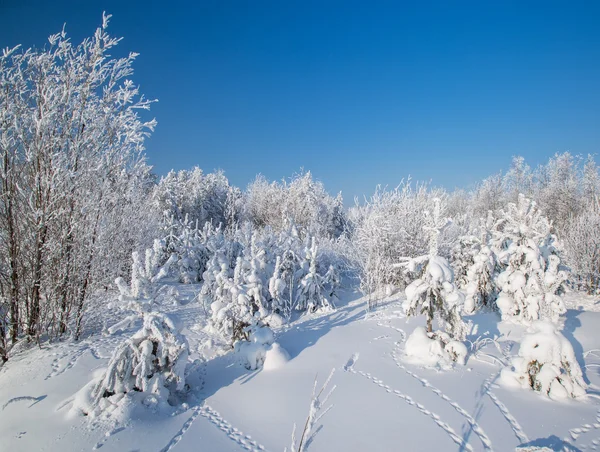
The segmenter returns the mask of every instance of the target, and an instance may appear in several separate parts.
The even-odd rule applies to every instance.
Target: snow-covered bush
[[[454,246],[452,247],[449,260],[452,268],[456,285],[460,288],[466,287],[469,281],[468,272],[475,262],[475,257],[480,249],[481,247],[480,241],[474,235],[466,235],[458,238],[458,239]]]
[[[463,322],[460,313],[464,299],[464,295],[455,287],[453,272],[447,260],[438,255],[438,239],[442,231],[449,223],[449,219],[443,217],[444,205],[442,199],[436,198],[433,202],[433,211],[425,211],[423,216],[424,228],[429,234],[430,249],[429,254],[413,258],[405,258],[403,265],[409,273],[419,276],[405,288],[406,300],[402,303],[408,318],[420,314],[425,314],[427,323],[427,333],[433,333],[433,321],[436,316],[447,332],[454,339],[463,340],[467,332],[467,325]]]
[[[185,391],[185,369],[189,353],[187,341],[171,319],[163,314],[154,312],[145,314],[142,328],[115,350],[104,373],[94,384],[83,389],[83,392],[90,391],[87,397],[79,395],[73,409],[87,415],[96,416],[106,410],[114,410],[127,396],[132,397],[150,407],[158,407],[167,403],[176,404],[176,395]]]
[[[437,366],[448,367],[454,362],[465,365],[467,354],[467,349],[464,343],[454,340],[446,333],[437,331],[428,333],[424,327],[417,327],[407,339],[405,346],[405,353],[408,360],[416,364],[433,367]]]
[[[498,259],[505,269],[497,278],[497,285],[500,290],[496,303],[504,319],[513,319],[524,322],[529,322],[540,319],[558,320],[559,315],[566,311],[560,295],[567,277],[566,271],[561,267],[556,238],[552,233],[552,226],[548,219],[542,215],[535,202],[520,195],[517,204],[509,203],[507,210],[503,212],[494,232],[495,240],[500,246],[498,253]]]
[[[291,358],[286,350],[278,343],[274,341],[274,336],[273,332],[269,327],[257,324],[251,327],[247,327],[248,339],[236,342],[234,347],[235,351],[240,357],[246,368],[251,370],[262,369],[268,371],[275,370],[283,366]]]
[[[496,287],[495,283],[496,271],[496,256],[488,245],[482,247],[474,257],[474,262],[467,272],[467,278],[468,282],[465,288],[466,294],[464,308],[464,313],[471,314],[481,307],[491,307],[496,298]]]
[[[535,321],[521,341],[518,357],[513,358],[511,366],[503,369],[501,373],[501,382],[508,386],[532,389],[537,392],[556,399],[581,397],[585,395],[587,386],[583,378],[581,369],[576,359],[572,345],[556,328],[552,323],[545,321]]]

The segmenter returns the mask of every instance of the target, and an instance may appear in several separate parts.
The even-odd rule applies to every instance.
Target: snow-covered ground
[[[367,315],[364,301],[357,293],[345,293],[338,309],[328,314],[306,316],[276,331],[276,339],[292,358],[279,369],[248,371],[234,353],[212,356],[202,329],[206,313],[194,297],[200,286],[179,286],[181,305],[161,309],[183,325],[192,352],[189,359],[208,358],[197,363],[188,383],[193,387],[187,405],[156,413],[140,405],[130,418],[109,417],[94,420],[69,414],[73,395],[106,365],[114,348],[133,333],[135,327],[112,337],[100,333],[128,313],[115,310],[90,318],[87,329],[92,333],[79,342],[47,344],[17,353],[0,371],[0,450],[13,451],[53,450],[160,451],[176,450],[238,451],[280,451],[289,446],[293,425],[304,426],[315,376],[321,384],[335,367],[332,383],[337,387],[329,400],[334,406],[321,421],[323,426],[308,449],[312,451],[343,451],[512,450],[519,446],[545,446],[552,450],[595,450],[600,444],[600,311],[597,298],[571,293],[565,298],[568,308],[562,332],[572,345],[589,386],[587,399],[557,402],[528,390],[508,389],[497,384],[500,370],[518,351],[518,343],[525,329],[514,324],[500,324],[497,314],[479,314],[466,318],[475,324],[475,333],[467,337],[479,351],[469,356],[466,365],[442,371],[412,365],[403,357],[406,337],[425,320],[418,318],[407,322],[402,309],[400,295],[390,297]],[[497,337],[497,344],[483,339]]]

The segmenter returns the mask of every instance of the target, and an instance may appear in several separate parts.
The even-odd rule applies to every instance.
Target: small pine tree
[[[269,281],[269,293],[271,297],[272,308],[274,312],[281,313],[283,312],[285,303],[283,298],[286,287],[286,283],[282,277],[281,270],[281,257],[277,256],[273,274]]]
[[[430,254],[412,259],[406,259],[404,264],[411,273],[420,273],[420,276],[405,288],[406,296],[404,307],[408,317],[421,313],[426,315],[427,321],[427,333],[433,333],[433,321],[437,314],[447,333],[453,338],[459,340],[464,339],[467,329],[459,313],[462,307],[463,297],[454,284],[454,277],[451,267],[446,259],[438,255],[438,238],[440,234],[448,225],[450,220],[443,216],[445,205],[440,198],[435,198],[433,212],[425,211],[424,216],[424,229],[430,233]]]
[[[324,278],[317,271],[318,247],[313,236],[310,248],[306,248],[306,258],[308,265],[308,271],[304,277],[300,280],[298,291],[296,309],[311,312],[321,309],[329,310],[335,307],[332,302],[324,294],[325,290],[324,283]]]
[[[128,340],[116,349],[112,356],[107,369],[92,391],[92,401],[94,409],[102,410],[112,403],[120,400],[119,396],[133,391],[152,394],[165,401],[177,393],[185,390],[185,371],[189,350],[187,341],[169,317],[160,313],[154,312],[145,314],[142,328]]]

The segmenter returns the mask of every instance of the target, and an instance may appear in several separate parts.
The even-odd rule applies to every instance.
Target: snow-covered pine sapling
[[[127,328],[134,324],[140,319],[144,312],[150,311],[154,302],[163,289],[156,284],[168,275],[170,267],[175,263],[177,259],[175,255],[171,255],[163,265],[159,266],[159,245],[155,242],[154,248],[146,249],[144,263],[142,263],[139,252],[132,252],[132,279],[129,287],[121,276],[115,279],[115,284],[119,291],[119,300],[122,304],[122,308],[136,311],[135,313],[118,322],[106,330],[110,334],[114,334]]]
[[[462,288],[466,287],[469,281],[468,278],[468,270],[474,263],[474,258],[481,247],[480,241],[473,235],[459,236],[457,243],[452,247],[450,260],[455,279],[455,283],[458,287]]]
[[[473,258],[474,262],[469,268],[467,274],[466,294],[464,308],[465,314],[471,314],[481,307],[495,307],[494,301],[497,297],[496,279],[498,275],[498,260],[495,252],[490,240],[491,235],[490,229],[493,225],[493,218],[490,212],[486,221],[481,220],[481,229],[480,246],[478,251]]]
[[[501,373],[501,382],[508,386],[532,389],[538,393],[547,395],[554,399],[574,398],[584,396],[587,388],[581,369],[578,363],[571,343],[557,330],[555,325],[547,321],[535,321],[521,341],[518,357],[513,358],[511,366],[503,369]]]
[[[283,308],[282,315],[289,321],[293,309],[294,303],[296,283],[296,275],[298,264],[298,260],[296,255],[292,250],[288,249],[283,253],[280,270],[282,279],[286,285],[283,302]]]
[[[169,402],[174,404],[176,394],[185,390],[185,369],[188,359],[189,347],[186,339],[168,316],[154,312],[145,314],[142,328],[116,349],[108,364],[108,368],[93,387],[90,396],[90,407],[73,407],[87,414],[96,415],[107,409],[113,409],[125,396],[130,395],[138,399],[147,406],[154,407]]]
[[[526,323],[540,319],[557,321],[559,316],[565,312],[564,304],[560,298],[567,275],[560,267],[560,260],[550,221],[542,215],[535,202],[520,194],[517,204],[510,203],[506,211],[502,211],[502,218],[494,232],[497,243],[502,243],[503,247],[498,256],[499,261],[505,265],[505,270],[497,277],[497,285],[501,289],[496,303],[502,314],[503,319],[511,319]]]
[[[324,279],[317,271],[318,248],[314,236],[311,243],[311,247],[307,249],[307,259],[309,264],[308,273],[300,280],[297,298],[296,310],[305,310],[312,312],[322,309],[329,310],[335,308],[332,302],[324,294],[325,290],[324,285]]]
[[[286,288],[286,283],[282,277],[281,270],[281,257],[277,255],[273,274],[269,281],[269,293],[271,297],[271,305],[273,312],[283,313],[285,301],[284,300],[284,292]]]
[[[259,262],[257,258],[250,261],[250,268],[245,278],[246,280],[246,291],[247,295],[250,299],[253,306],[252,310],[255,316],[261,319],[265,318],[269,313],[266,304],[266,299],[263,292],[263,283],[260,274]]]
[[[405,288],[406,297],[404,308],[408,317],[422,314],[426,315],[428,333],[433,333],[433,320],[437,316],[442,323],[447,333],[454,339],[463,340],[467,332],[467,328],[460,315],[463,299],[463,295],[456,289],[452,270],[447,260],[438,255],[438,239],[441,232],[450,224],[450,220],[443,216],[445,205],[440,198],[433,198],[434,205],[433,212],[424,212],[424,229],[429,232],[429,240],[430,248],[429,255],[406,260],[403,264],[410,272],[419,270],[422,274]]]
[[[324,276],[323,279],[326,290],[328,293],[328,298],[331,300],[338,298],[338,290],[341,284],[339,271],[331,264],[327,272]]]
[[[296,438],[296,431],[297,427],[294,423],[292,434],[290,452],[303,452],[307,450],[318,432],[320,431],[321,427],[315,429],[315,425],[326,415],[333,406],[332,404],[324,408],[327,403],[329,398],[336,388],[335,384],[324,396],[324,394],[329,385],[335,371],[335,367],[330,373],[328,378],[317,393],[317,377],[315,377],[309,410],[309,412],[299,439]],[[287,447],[284,452],[288,452]]]

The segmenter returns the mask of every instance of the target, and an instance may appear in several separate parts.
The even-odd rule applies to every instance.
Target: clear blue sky
[[[159,174],[196,165],[208,171],[221,167],[233,183],[243,187],[260,172],[270,179],[286,178],[301,167],[312,170],[331,192],[342,191],[346,199],[372,192],[377,183],[395,185],[406,175],[450,188],[468,185],[509,165],[511,155],[522,154],[533,167],[559,150],[583,154],[600,152],[600,2],[449,1],[433,2],[234,1],[218,0],[192,3],[133,1],[111,2],[0,0],[0,46],[43,45],[48,34],[61,30],[63,22],[76,42],[95,31],[104,9],[113,15],[109,31],[124,38],[119,49],[140,52],[134,80],[148,97],[160,99],[152,110],[160,125],[147,144],[149,160]]]

